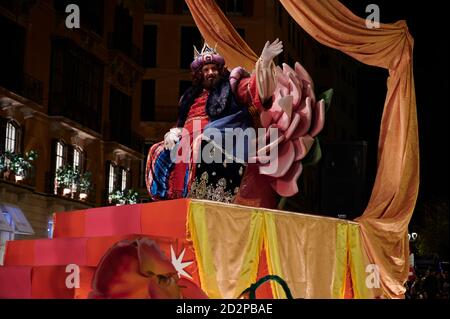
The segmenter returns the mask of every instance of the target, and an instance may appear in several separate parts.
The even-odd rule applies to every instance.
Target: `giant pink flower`
[[[314,143],[314,139],[324,126],[325,116],[325,103],[323,99],[317,102],[314,92],[314,84],[306,70],[297,62],[294,69],[283,63],[283,69],[277,66],[277,78],[278,82],[273,97],[273,104],[270,109],[262,111],[260,115],[261,123],[264,128],[278,128],[279,139],[258,151],[258,158],[266,157],[269,149],[278,148],[278,156],[270,158],[271,163],[258,165],[260,174],[267,176],[271,187],[277,194],[286,197],[295,195],[298,191],[297,181],[302,171],[302,161],[310,150]],[[272,169],[271,165],[275,165],[276,169]]]

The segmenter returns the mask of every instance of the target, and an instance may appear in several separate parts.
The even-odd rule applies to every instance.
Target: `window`
[[[226,0],[226,13],[232,15],[244,15],[244,0]]]
[[[173,13],[176,14],[190,14],[190,11],[188,6],[185,1],[186,0],[174,0],[173,3]],[[159,1],[161,0],[157,0]]]
[[[128,187],[127,180],[127,171],[124,169],[122,169],[121,184],[121,190],[123,191],[128,188],[127,185]]]
[[[142,80],[141,99],[141,121],[153,121],[155,118],[155,80]]]
[[[83,158],[81,149],[77,148],[79,147],[75,147],[73,148],[72,161],[72,165],[75,170],[78,170],[79,174],[83,172],[83,165],[82,158]],[[77,188],[77,184],[75,183],[73,183],[72,188],[74,190],[78,189]]]
[[[121,51],[126,55],[132,57],[133,39],[133,18],[131,13],[127,7],[122,3],[115,6],[115,10],[114,23],[114,33],[110,37],[110,47]]]
[[[64,165],[65,160],[64,159],[65,150],[65,146],[62,142],[58,141],[56,144],[56,165],[55,170],[57,170]]]
[[[15,153],[20,152],[20,144],[21,129],[19,125],[15,121],[6,119],[4,118],[0,118],[0,152],[4,152],[9,151]]]
[[[108,180],[108,194],[110,194],[114,191],[115,187],[116,175],[116,168],[114,164],[110,163],[109,165]]]
[[[132,147],[132,137],[131,120],[132,104],[132,100],[131,96],[125,94],[119,90],[112,86],[110,88],[110,108],[109,112],[110,126],[110,136],[111,140],[115,141],[125,146]]]
[[[79,168],[77,169],[81,172],[84,172],[84,162],[85,154],[83,150],[79,147],[77,146],[73,146],[72,150],[73,148],[72,154],[69,154],[69,156],[72,155],[72,166],[75,168]]]
[[[194,45],[200,50],[203,44],[201,35],[197,27],[181,27],[181,43],[180,50],[181,48],[180,55],[180,68],[185,69],[189,69],[192,61],[192,54]]]
[[[166,1],[156,0],[145,0],[145,12],[148,13],[152,13],[161,14],[165,13],[166,8],[165,5]]]
[[[78,168],[79,172],[84,172],[84,165],[85,153],[81,148],[77,146],[73,146],[65,144],[63,140],[58,140],[54,142],[52,160],[52,164],[54,171],[52,169],[53,177],[53,190],[54,194],[58,194],[58,184],[56,178],[56,171],[60,168],[66,165],[70,164],[74,168]],[[73,185],[74,190],[76,185]]]
[[[14,125],[10,122],[8,122],[6,128],[6,134],[5,147],[5,151],[7,151],[14,152],[16,148],[16,129]]]
[[[101,132],[101,124],[103,89],[103,73],[104,69],[102,63],[93,56],[78,47],[67,41],[59,40],[55,40],[52,44],[50,96],[49,97],[49,111],[50,115],[55,115],[64,116],[89,128],[97,132]]]
[[[66,145],[61,141],[57,141],[56,143],[55,152],[56,150],[55,167],[54,188],[54,194],[58,194],[58,183],[56,177],[56,172],[57,172],[59,168],[63,167],[66,163],[65,158],[66,160]]]
[[[127,168],[119,166],[113,162],[109,162],[107,165],[107,187],[108,197],[109,201],[111,198],[110,194],[117,190],[123,191],[129,188],[130,184],[130,172]]]
[[[0,51],[0,68],[1,72],[0,81],[0,86],[5,88],[18,94],[22,94],[23,88],[24,64],[24,59],[26,47],[27,31],[12,19],[7,18],[7,16],[2,13],[0,16],[0,39],[2,39],[2,47]],[[9,1],[11,4],[16,3],[16,1]],[[0,1],[2,4],[6,1]]]
[[[80,169],[81,168],[80,165],[80,159],[81,151],[80,153],[79,149],[75,148],[73,154],[73,167],[76,168]]]
[[[157,37],[157,25],[144,25],[143,44],[143,66],[146,68],[156,68],[156,59]]]
[[[186,90],[192,86],[192,81],[183,80],[179,82],[179,94],[178,99],[180,99],[182,95],[186,92]]]

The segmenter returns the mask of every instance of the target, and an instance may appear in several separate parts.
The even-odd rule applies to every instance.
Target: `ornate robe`
[[[182,162],[174,162],[171,158],[171,151],[164,149],[164,142],[157,143],[150,148],[146,166],[146,183],[149,194],[153,200],[170,199],[188,197],[227,202],[232,202],[238,191],[245,167],[243,163],[213,163],[207,164],[202,161],[194,163],[192,156],[196,151],[194,137],[204,132],[205,128],[211,127],[222,131],[226,128],[246,128],[253,125],[249,108],[262,109],[262,104],[257,90],[256,75],[249,76],[242,68],[236,68],[231,73],[229,77],[225,77],[211,90],[195,87],[188,89],[181,99],[179,117],[176,126],[184,128],[179,145],[188,144],[191,149],[191,155],[189,159]],[[203,141],[201,148],[206,144]]]

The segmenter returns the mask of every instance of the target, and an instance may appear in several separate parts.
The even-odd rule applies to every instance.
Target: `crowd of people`
[[[424,270],[416,270],[415,275],[411,276],[406,283],[406,288],[405,299],[449,299],[449,282],[448,271],[439,271],[431,269]]]

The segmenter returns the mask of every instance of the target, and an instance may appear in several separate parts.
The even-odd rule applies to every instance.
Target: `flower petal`
[[[285,197],[289,197],[294,195],[298,192],[298,188],[297,181],[302,171],[303,167],[300,161],[296,161],[289,170],[284,176],[280,178],[274,179],[271,183],[272,188],[280,195]]]
[[[113,246],[104,256],[100,262],[95,272],[92,284],[93,290],[88,297],[97,299],[108,298],[149,298],[147,287],[148,283],[148,279],[140,274],[139,269],[139,262],[136,245],[134,241],[122,241]]]
[[[261,165],[259,169],[260,174],[266,175],[278,178],[284,176],[288,171],[291,167],[295,157],[295,152],[294,147],[291,140],[279,145],[278,152],[278,156],[274,158],[271,162],[265,165]]]
[[[137,239],[139,262],[140,260],[140,270],[141,274],[145,276],[156,275],[166,275],[166,276],[177,273],[176,269],[168,258],[164,254],[160,249],[156,242],[148,238],[143,238]]]
[[[209,298],[206,294],[197,284],[192,281],[188,279],[183,277],[178,280],[178,286],[180,287],[181,293],[183,299],[209,299]]]
[[[160,275],[161,276],[152,276],[149,281],[148,286],[148,293],[152,299],[179,299],[181,298],[180,294],[180,290],[175,278],[175,275],[168,277]]]

